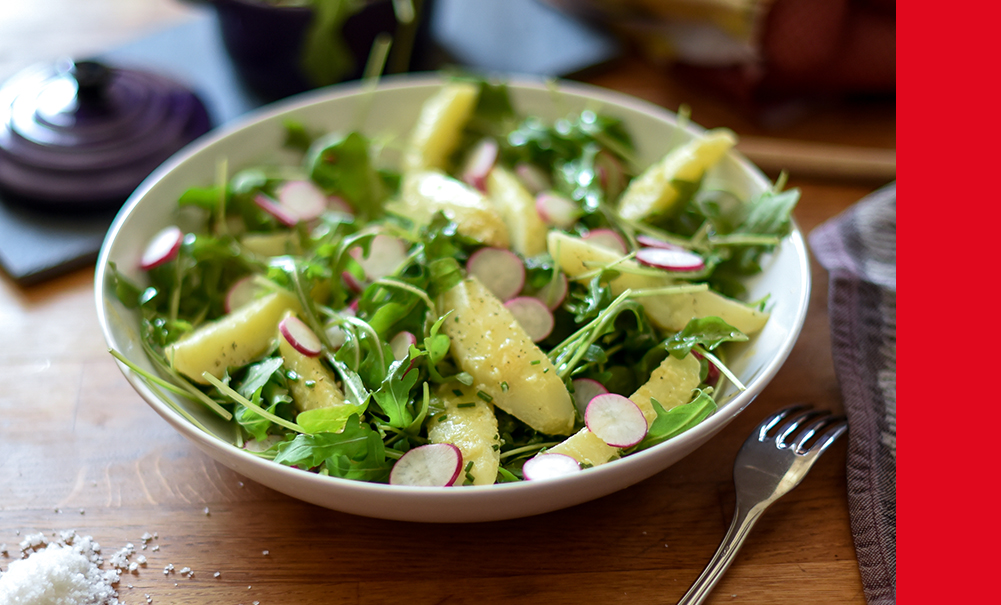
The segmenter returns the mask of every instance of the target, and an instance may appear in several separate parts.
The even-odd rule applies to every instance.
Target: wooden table
[[[749,431],[769,412],[798,401],[840,411],[840,395],[831,360],[825,272],[814,263],[811,306],[804,330],[788,362],[758,400],[711,442],[675,466],[631,488],[573,508],[526,519],[467,525],[426,525],[362,518],[315,507],[253,483],[202,455],[153,412],[130,387],[107,352],[96,318],[92,267],[28,289],[0,276],[0,539],[10,552],[0,556],[2,570],[19,555],[18,543],[29,533],[73,529],[104,544],[106,555],[130,542],[140,547],[144,533],[157,534],[144,552],[150,563],[124,578],[118,589],[124,601],[180,604],[485,603],[674,603],[695,579],[723,536],[733,511],[732,460]],[[760,522],[709,603],[865,603],[847,513],[844,439],[827,453],[799,488],[773,506]],[[744,136],[769,134],[729,105],[633,59],[589,79],[675,109],[682,100],[695,108],[694,119],[707,126],[728,125]],[[896,146],[893,107],[867,106],[863,109],[827,108],[781,134],[801,140],[889,148]],[[879,183],[796,179],[790,182],[804,191],[795,217],[806,232],[873,190]],[[104,18],[81,34],[91,51],[155,24],[183,18],[184,7],[163,1],[137,19],[134,11],[121,18],[111,9],[133,1],[91,0],[87,6],[102,6]],[[71,30],[73,1],[24,3],[0,0],[0,7],[50,12],[64,29]],[[23,54],[47,59],[43,34]],[[193,569],[193,576],[162,573],[167,564]]]

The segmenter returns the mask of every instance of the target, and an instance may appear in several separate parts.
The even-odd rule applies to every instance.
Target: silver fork
[[[751,529],[767,507],[799,484],[818,458],[848,428],[845,418],[831,416],[829,412],[811,411],[808,406],[797,405],[784,409],[765,419],[745,442],[737,455],[734,466],[734,478],[736,493],[736,509],[732,523],[721,544],[706,568],[677,605],[695,605],[702,602],[728,569]],[[777,431],[771,431],[784,421]]]

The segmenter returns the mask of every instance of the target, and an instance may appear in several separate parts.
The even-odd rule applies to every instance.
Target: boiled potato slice
[[[507,248],[509,244],[508,230],[499,212],[482,193],[462,182],[436,170],[424,170],[405,174],[401,187],[401,199],[385,204],[387,211],[406,217],[418,224],[428,224],[434,214],[440,211],[450,220],[456,223],[459,233],[490,246]]]
[[[608,445],[585,426],[576,433],[559,444],[547,450],[548,453],[557,453],[567,455],[571,457],[581,464],[593,467],[606,463],[619,457],[621,450]]]
[[[432,408],[440,408],[444,411],[434,414],[429,420],[428,438],[433,443],[447,443],[457,446],[462,453],[464,465],[473,462],[469,473],[473,478],[473,485],[487,485],[495,483],[500,459],[500,439],[497,420],[490,405],[479,398],[474,390],[457,383],[453,383],[440,386],[432,397]]]
[[[567,436],[573,429],[575,409],[571,396],[548,358],[535,344],[504,305],[473,276],[464,280],[441,295],[438,302],[440,314],[451,313],[442,325],[442,330],[451,340],[451,354],[458,366],[474,378],[473,389],[486,393],[494,404],[542,433]]]
[[[445,85],[422,105],[417,121],[410,135],[404,154],[403,162],[404,170],[411,170],[427,168],[445,169],[449,157],[456,147],[460,139],[461,132],[473,111],[477,102],[479,90],[475,84],[458,82]]]
[[[296,409],[300,412],[321,408],[334,407],[345,403],[344,394],[336,384],[334,375],[322,362],[319,357],[309,357],[296,350],[287,339],[278,334],[279,352],[283,359],[283,366],[297,375],[298,379],[289,381],[289,388]]]
[[[535,208],[535,198],[529,193],[515,176],[501,166],[495,166],[487,176],[486,184],[487,194],[499,211],[508,229],[512,249],[526,258],[546,252],[546,240],[547,228],[539,216]]]
[[[726,129],[713,129],[704,135],[674,149],[631,181],[619,200],[618,211],[621,217],[631,220],[640,220],[654,215],[674,212],[676,203],[680,201],[680,192],[671,181],[678,180],[692,182],[699,181],[707,169],[716,164],[719,160],[737,141],[734,133]]]
[[[681,359],[668,355],[651,375],[650,379],[629,397],[642,411],[649,427],[658,415],[651,402],[651,398],[656,399],[666,411],[692,400],[692,392],[700,383],[700,364],[697,358],[690,354]],[[603,464],[620,456],[620,450],[607,444],[585,427],[547,452],[569,455],[580,463],[592,466]]]
[[[770,314],[749,307],[741,302],[707,290],[700,292],[648,296],[641,299],[644,310],[652,323],[663,330],[681,331],[692,318],[714,316],[719,317],[745,334],[752,334],[762,329]],[[616,253],[573,236],[552,230],[547,237],[549,253],[570,279],[592,271],[595,264],[606,265],[622,257]],[[653,289],[679,284],[668,275],[634,274],[624,272],[609,283],[614,297],[626,290]],[[650,272],[650,267],[642,267],[632,259],[618,264],[624,268],[640,268]],[[589,281],[588,277],[578,281]]]
[[[229,367],[243,366],[260,357],[272,347],[276,333],[276,326],[287,310],[300,311],[299,301],[289,291],[277,290],[248,303],[212,322],[207,323],[166,348],[165,357],[175,370],[199,384],[210,384],[201,376],[205,371],[220,379]]]

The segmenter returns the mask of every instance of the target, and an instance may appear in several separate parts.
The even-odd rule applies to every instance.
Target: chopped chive
[[[307,388],[311,388],[315,387],[317,381],[313,380],[306,380],[304,383]]]
[[[541,360],[532,360],[530,363],[530,365],[537,365],[541,363]]]
[[[493,444],[492,447],[493,451],[497,451],[500,449],[500,445],[498,444]]]
[[[493,400],[492,396],[482,391],[477,391],[477,396],[484,401],[490,404]]]
[[[461,390],[457,389],[453,389],[452,391],[455,396],[459,397],[463,396],[463,394]]]
[[[443,414],[439,416],[438,415],[437,420],[439,422],[443,422],[445,419],[446,421],[447,415],[445,414]]]
[[[543,373],[547,373],[549,370],[549,368],[544,368],[543,371]]]
[[[468,408],[475,407],[475,402],[465,402],[463,403],[459,403],[455,406],[458,408]]]
[[[503,392],[507,392],[509,388],[509,386],[507,382],[505,381],[501,383],[501,389]]]

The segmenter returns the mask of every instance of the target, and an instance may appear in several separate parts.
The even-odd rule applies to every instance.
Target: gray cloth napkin
[[[885,605],[896,603],[896,191],[893,183],[864,198],[843,213],[818,227],[810,234],[809,241],[817,259],[828,270],[830,279],[829,305],[834,363],[850,428],[847,464],[848,494],[852,529],[864,590],[869,605]]]

